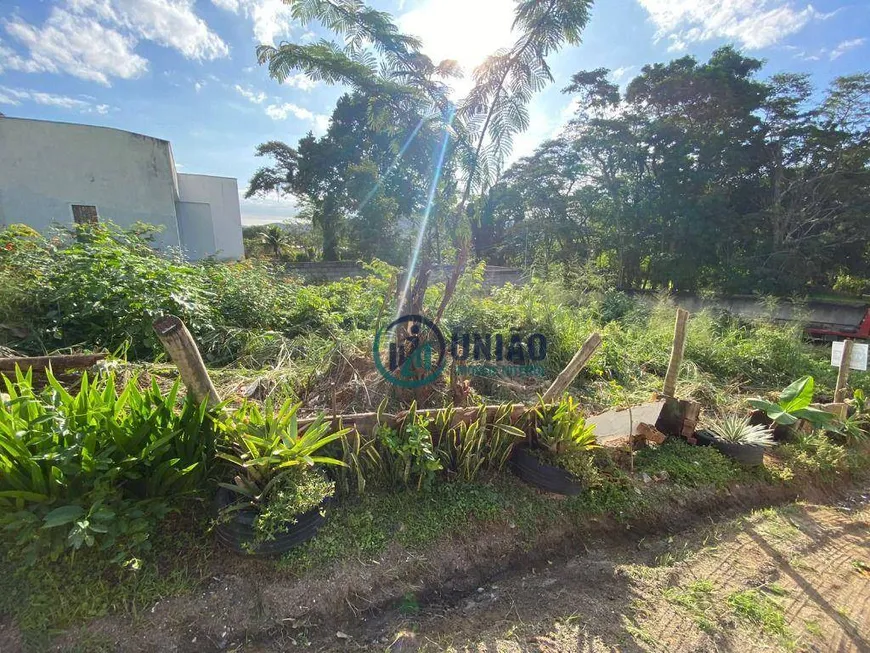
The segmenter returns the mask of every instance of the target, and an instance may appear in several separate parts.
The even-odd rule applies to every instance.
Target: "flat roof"
[[[89,128],[110,130],[122,133],[142,137],[167,143],[171,142],[169,140],[118,128],[99,125],[94,125],[83,123],[78,123],[63,121],[58,121],[30,118],[19,117],[6,115],[0,115],[0,121],[5,120],[14,120],[47,123],[57,125],[66,125]]]

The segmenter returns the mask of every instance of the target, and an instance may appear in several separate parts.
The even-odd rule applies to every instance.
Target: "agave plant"
[[[732,415],[712,421],[707,425],[707,429],[719,440],[734,444],[768,447],[772,446],[774,442],[772,431],[768,426],[751,424],[749,418]]]

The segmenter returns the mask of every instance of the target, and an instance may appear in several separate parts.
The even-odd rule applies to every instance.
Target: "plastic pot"
[[[560,468],[543,463],[528,450],[528,445],[523,444],[514,448],[510,463],[512,471],[524,481],[534,486],[547,491],[564,495],[579,495],[584,489],[583,485],[570,473]]]
[[[255,533],[254,524],[259,512],[252,508],[232,512],[228,520],[222,520],[215,528],[216,538],[220,543],[236,552],[260,556],[277,555],[284,553],[314,537],[325,519],[321,513],[329,502],[328,497],[318,507],[298,516],[295,523],[286,522],[286,528],[275,535],[274,539],[269,539],[254,546]],[[215,503],[218,513],[236,501],[236,495],[228,489],[220,487],[215,498]]]

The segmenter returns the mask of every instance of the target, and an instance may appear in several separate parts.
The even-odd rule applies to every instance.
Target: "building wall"
[[[182,173],[177,173],[180,202],[208,203],[211,208],[214,248],[211,253],[223,259],[240,259],[244,257],[244,250],[237,180],[232,178]],[[201,243],[191,243],[190,248],[182,241],[182,246],[189,250],[192,258],[194,248],[199,247]]]
[[[180,201],[176,205],[180,237],[186,258],[190,260],[197,260],[213,255],[216,250],[211,208],[208,203]]]
[[[141,221],[163,227],[155,241],[162,246],[179,246],[180,242],[175,203],[178,198],[171,149],[167,141],[110,128],[4,117],[0,121],[0,225],[23,223],[45,233],[53,223],[73,225],[71,204],[96,205],[101,221],[112,221],[124,228]]]

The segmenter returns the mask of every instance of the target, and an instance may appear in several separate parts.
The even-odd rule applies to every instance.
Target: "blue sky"
[[[262,42],[303,41],[327,36],[325,32],[294,24],[281,0],[0,0],[0,112],[13,116],[111,126],[170,140],[181,171],[238,177],[241,190],[260,163],[252,154],[257,143],[274,139],[294,143],[310,130],[321,134],[341,89],[313,83],[301,76],[277,85],[255,61],[255,45]],[[514,158],[530,153],[538,143],[554,134],[571,112],[570,99],[559,92],[571,74],[582,69],[610,67],[613,80],[625,84],[644,64],[690,54],[704,59],[718,46],[729,42],[766,61],[765,75],[788,70],[811,73],[818,87],[823,87],[835,76],[870,70],[870,2],[817,0],[811,4],[798,0],[598,0],[580,46],[565,49],[551,60],[556,83],[536,97],[531,108],[531,129],[516,139]],[[377,0],[372,5],[393,13],[404,31],[422,37],[426,52],[435,59],[456,57],[468,72],[495,48],[511,44],[512,0]],[[293,213],[292,201],[267,200],[242,201],[243,221],[248,224],[281,219]]]

